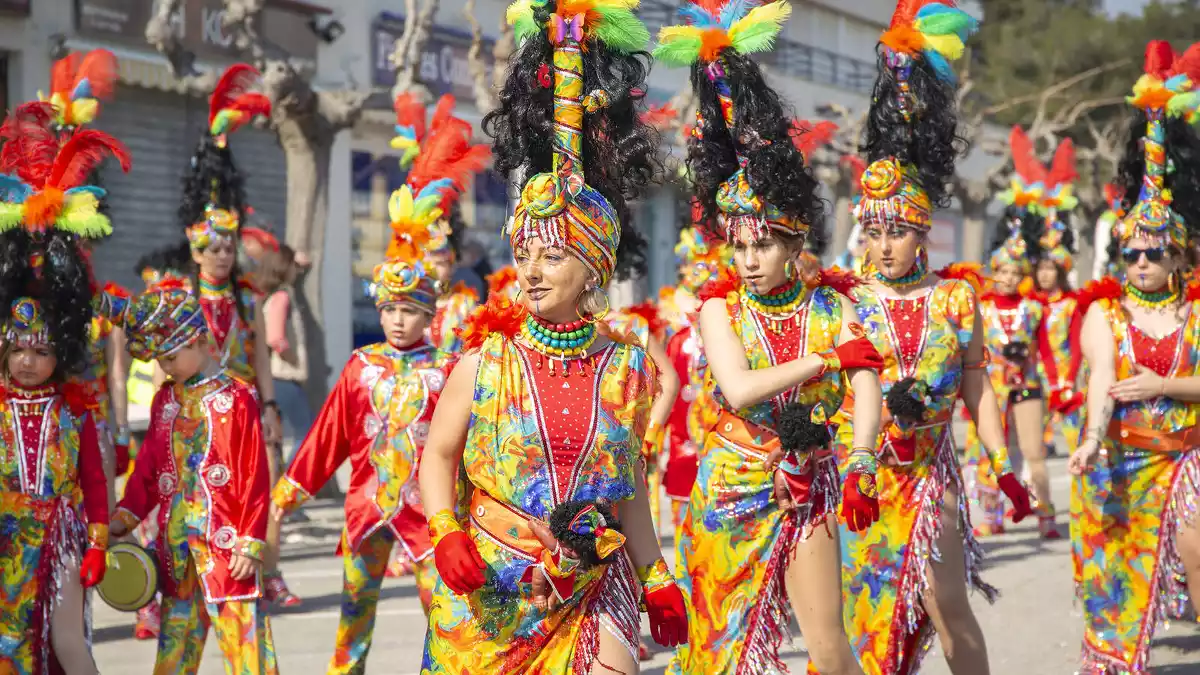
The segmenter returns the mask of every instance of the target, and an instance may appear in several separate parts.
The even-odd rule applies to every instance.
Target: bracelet
[[[270,399],[262,403],[261,408],[264,414],[269,409],[274,410],[279,415],[279,407],[275,399]]]
[[[447,509],[438,512],[428,520],[428,529],[432,544],[436,548],[439,542],[446,536],[455,532],[462,532],[464,531],[454,515],[453,512]]]
[[[996,477],[1012,472],[1011,462],[1008,449],[1006,445],[1002,445],[993,452],[990,457],[992,470]]]
[[[648,565],[636,567],[636,573],[641,583],[644,590],[647,594],[664,587],[675,583],[670,570],[667,565],[664,559],[660,557],[652,563]]]
[[[874,475],[877,471],[877,462],[875,453],[873,449],[862,446],[858,446],[853,448],[849,454],[846,471],[847,475],[854,473],[870,475]]]
[[[109,535],[109,525],[102,523],[92,523],[87,525],[87,533],[88,547],[100,550],[107,550]]]
[[[130,427],[127,425],[119,425],[114,436],[114,444],[119,445],[127,446],[130,444],[131,434]]]
[[[812,379],[818,379],[830,372],[840,372],[841,368],[841,363],[839,357],[834,349],[829,349],[822,352],[818,352],[817,355],[822,361],[822,366],[820,370]]]

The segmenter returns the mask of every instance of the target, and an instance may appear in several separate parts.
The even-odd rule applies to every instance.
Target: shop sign
[[[465,102],[474,100],[473,78],[470,73],[468,55],[472,42],[472,35],[434,24],[422,51],[417,76],[417,81],[426,86],[435,97],[448,93]],[[376,86],[389,88],[395,84],[395,72],[390,60],[396,41],[403,35],[405,20],[401,14],[381,13],[372,24],[371,39],[373,82]],[[489,71],[488,80],[490,84],[494,41],[484,38],[481,48],[481,57]]]

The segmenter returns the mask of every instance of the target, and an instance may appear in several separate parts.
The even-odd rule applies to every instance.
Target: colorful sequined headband
[[[600,192],[586,184],[582,162],[584,110],[608,98],[608,93],[598,90],[584,94],[582,44],[588,41],[598,42],[615,51],[630,53],[643,49],[649,38],[647,30],[633,12],[638,0],[521,0],[509,6],[507,18],[519,43],[535,34],[547,31],[553,46],[553,171],[536,174],[527,180],[515,209],[508,233],[513,250],[523,248],[530,239],[539,238],[545,246],[563,248],[576,257],[605,285],[614,272],[622,225],[612,205]],[[556,10],[547,22],[539,23],[536,13],[552,7]]]
[[[997,271],[1002,267],[1009,265],[1017,266],[1023,273],[1027,274],[1031,271],[1032,267],[1027,255],[1028,247],[1020,228],[1020,220],[1009,224],[1010,234],[1001,245],[991,256],[989,263],[993,271]]]
[[[6,342],[22,347],[51,344],[49,331],[45,321],[45,315],[39,302],[32,297],[21,297],[14,301],[11,307],[9,320],[5,324],[5,329],[4,333]]]
[[[124,314],[124,327],[128,339],[127,350],[137,360],[146,361],[167,356],[208,334],[207,322],[199,303],[178,280],[171,280],[138,296],[130,302]]]
[[[860,178],[861,195],[854,204],[853,213],[856,220],[864,226],[876,224],[890,231],[907,227],[922,232],[930,231],[932,224],[932,204],[926,192],[921,185],[915,167],[911,165],[902,165],[894,158],[888,157],[876,161],[867,166]]]
[[[1122,243],[1134,238],[1143,238],[1155,245],[1170,246],[1182,251],[1188,247],[1188,232],[1183,219],[1172,207],[1173,195],[1165,186],[1166,175],[1171,171],[1166,145],[1166,117],[1181,118],[1191,125],[1200,118],[1200,44],[1192,45],[1182,57],[1178,57],[1166,41],[1152,41],[1146,49],[1145,72],[1133,87],[1133,95],[1126,98],[1130,104],[1144,111],[1147,119],[1147,128],[1142,144],[1145,161],[1145,170],[1138,200],[1121,222],[1117,232]]]
[[[791,12],[791,5],[785,0],[779,0],[757,6],[737,0],[714,3],[690,3],[681,7],[678,12],[687,25],[663,27],[659,34],[659,44],[654,51],[654,57],[670,66],[688,67],[698,62],[706,64],[705,73],[716,91],[724,122],[738,146],[733,99],[721,55],[727,48],[744,55],[769,51]],[[717,188],[716,200],[721,228],[729,241],[744,227],[749,227],[752,237],[759,239],[773,232],[789,235],[806,235],[810,225],[791,218],[764,200],[754,192],[745,173],[747,158],[742,147],[734,147],[740,168]]]
[[[430,232],[427,224],[418,219],[400,216],[412,213],[411,196],[407,185],[394,193],[391,201],[394,205],[393,209],[392,236],[386,253],[387,259],[374,268],[372,284],[367,288],[377,308],[396,303],[407,302],[431,314],[436,310],[436,301],[442,286],[426,271],[423,261],[429,252]]]
[[[220,239],[235,240],[239,229],[239,218],[236,212],[215,207],[211,204],[205,207],[205,219],[187,228],[186,235],[193,250],[202,251],[211,246],[214,241]]]

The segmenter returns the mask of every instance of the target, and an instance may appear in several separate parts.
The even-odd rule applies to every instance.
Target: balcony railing
[[[876,76],[877,69],[875,62],[852,58],[824,49],[811,46],[789,38],[781,37],[772,51],[757,58],[759,62],[779,74],[869,95]],[[644,0],[640,3],[638,14],[653,35],[657,35],[659,28],[676,23],[678,3],[667,0]]]

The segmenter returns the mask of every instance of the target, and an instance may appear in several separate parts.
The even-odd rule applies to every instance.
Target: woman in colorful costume
[[[265,322],[258,292],[243,274],[237,261],[241,222],[249,212],[243,178],[235,166],[227,137],[260,115],[270,115],[270,101],[263,94],[253,91],[261,75],[247,64],[236,64],[225,70],[210,99],[209,129],[203,134],[183,181],[183,196],[179,209],[179,221],[184,225],[194,267],[191,284],[208,324],[208,336],[221,364],[231,375],[254,388],[261,403],[271,479],[277,480],[281,472],[282,421],[274,397],[274,381],[271,375],[271,353],[266,341]],[[302,600],[288,589],[278,568],[280,530],[271,520],[267,537],[269,548],[265,566],[267,599],[286,607],[299,605]]]
[[[858,390],[856,445],[869,446],[877,433],[880,392],[876,370],[882,361],[853,318],[852,304],[823,273],[802,274],[797,263],[808,237],[816,235],[824,216],[816,181],[791,137],[793,130],[780,99],[749,55],[767,49],[792,10],[783,0],[750,8],[743,4],[690,4],[679,11],[689,25],[662,28],[655,57],[668,65],[691,66],[691,82],[699,104],[696,127],[689,142],[688,165],[703,224],[731,245],[738,278],[728,269],[702,291],[699,325],[720,416],[701,449],[698,474],[677,540],[677,578],[689,601],[689,641],[677,651],[666,672],[694,674],[782,671],[778,648],[788,629],[789,597],[813,660],[827,673],[860,673],[842,628],[836,520],[840,495],[843,515],[860,528],[875,519],[874,454],[867,451],[847,475],[840,494],[827,421],[839,409],[849,381]],[[798,447],[782,447],[781,438],[788,425],[806,437]],[[785,411],[800,419],[786,422]]]
[[[427,224],[421,220],[423,202],[404,185],[392,202],[397,206],[413,203],[415,208],[393,212],[393,243],[387,260],[376,267],[372,289],[387,341],[357,349],[350,358],[303,444],[273,493],[274,517],[280,520],[314,495],[348,459],[352,470],[345,506],[346,524],[337,552],[345,557],[342,611],[329,673],[364,673],[371,642],[380,590],[393,546],[398,543],[406,560],[414,561],[417,586],[423,607],[428,610],[436,577],[426,520],[421,509],[417,484],[417,466],[436,401],[445,381],[439,353],[424,336],[435,309],[438,283],[420,262],[428,239]]]
[[[1043,439],[1044,409],[1039,364],[1043,364],[1050,381],[1058,381],[1057,365],[1041,356],[1049,353],[1044,321],[1045,307],[1025,280],[1034,272],[1030,261],[1040,259],[1042,252],[1040,243],[1045,227],[1038,203],[1044,196],[1045,176],[1030,140],[1019,127],[1014,127],[1010,139],[1015,168],[1011,189],[1000,196],[1008,206],[996,230],[990,261],[992,287],[979,302],[984,343],[990,356],[987,368],[1001,411],[1005,443],[1015,436],[1020,452],[1018,457],[1028,464],[1040,535],[1046,539],[1059,539],[1053,507]],[[999,480],[1002,475],[979,436],[977,419],[969,427],[965,451],[970,497],[982,510],[984,521],[976,530],[977,537],[1003,533],[1005,512]]]
[[[880,41],[878,75],[867,120],[865,152],[869,163],[860,180],[862,196],[854,210],[866,240],[865,285],[855,289],[857,316],[885,361],[879,375],[887,404],[880,437],[872,449],[878,458],[879,522],[858,533],[841,527],[844,616],[852,647],[866,675],[906,675],[917,672],[937,632],[952,673],[986,675],[989,671],[985,641],[967,598],[971,587],[993,600],[996,591],[981,579],[982,550],[972,535],[970,514],[952,430],[953,409],[960,396],[981,427],[990,462],[1021,519],[1030,511],[1029,497],[1009,466],[998,406],[985,370],[986,357],[978,306],[978,272],[960,264],[935,272],[929,270],[927,249],[934,208],[946,207],[959,150],[953,73],[936,65],[958,58],[978,23],[964,12],[942,2],[928,2],[918,9],[902,3]],[[848,423],[838,430],[836,447],[839,460],[847,463],[854,455],[855,435]],[[936,29],[926,22],[931,15],[942,18]]]
[[[1186,249],[1200,227],[1200,143],[1189,126],[1200,114],[1200,44],[1177,57],[1168,43],[1155,41],[1147,48],[1145,71],[1128,99],[1136,109],[1117,182],[1125,189],[1124,214],[1117,232],[1117,243],[1126,271],[1124,283],[1110,277],[1093,283],[1082,292],[1085,316],[1081,344],[1089,373],[1085,437],[1069,461],[1071,471],[1082,478],[1078,533],[1082,558],[1081,603],[1086,617],[1081,673],[1088,675],[1148,673],[1150,645],[1157,628],[1171,616],[1179,616],[1190,597],[1193,605],[1200,602],[1200,535],[1195,512],[1200,495],[1200,440],[1196,429],[1200,398],[1200,299],[1185,290],[1191,263]]]
[[[63,136],[49,126],[53,109],[46,102],[21,105],[0,129],[5,144],[0,153],[0,183],[3,187],[0,221],[0,306],[5,308],[0,390],[0,567],[4,571],[0,589],[0,671],[22,675],[45,675],[52,672],[97,673],[87,636],[84,589],[99,583],[105,572],[109,514],[108,489],[98,437],[96,403],[80,379],[89,363],[88,332],[96,289],[79,239],[111,234],[109,219],[96,211],[104,190],[85,184],[89,174],[108,154],[116,155],[125,171],[129,169],[129,156],[119,141],[91,129]]]
[[[638,671],[639,596],[643,596],[655,641],[672,647],[687,636],[683,600],[662,557],[653,528],[640,456],[658,376],[644,348],[596,320],[608,308],[604,287],[620,266],[637,264],[643,240],[623,224],[631,215],[625,199],[636,197],[657,172],[655,134],[639,120],[634,107],[645,92],[648,34],[626,1],[564,2],[518,2],[507,14],[519,45],[500,96],[501,106],[486,117],[483,126],[495,139],[495,168],[503,175],[520,169],[527,177],[509,231],[522,292],[520,305],[491,303],[474,316],[464,338],[466,351],[450,377],[436,412],[422,461],[420,485],[440,578],[435,588],[422,670],[427,675],[472,672],[553,674]],[[455,517],[455,476],[461,463],[472,490],[469,509]]]
[[[451,285],[463,225],[457,204],[472,175],[484,169],[490,160],[490,148],[485,145],[471,145],[472,129],[469,123],[454,117],[455,97],[446,94],[440,98],[427,127],[424,108],[411,94],[398,96],[394,105],[397,116],[397,135],[391,146],[402,150],[401,167],[411,168],[406,181],[416,199],[428,185],[442,197],[426,226],[431,230],[423,261],[428,270],[439,282],[440,293],[434,318],[429,328],[431,341],[435,348],[447,354],[458,355],[462,348],[460,332],[467,318],[479,303],[478,293],[463,283]],[[440,189],[448,181],[452,181],[453,189]]]

